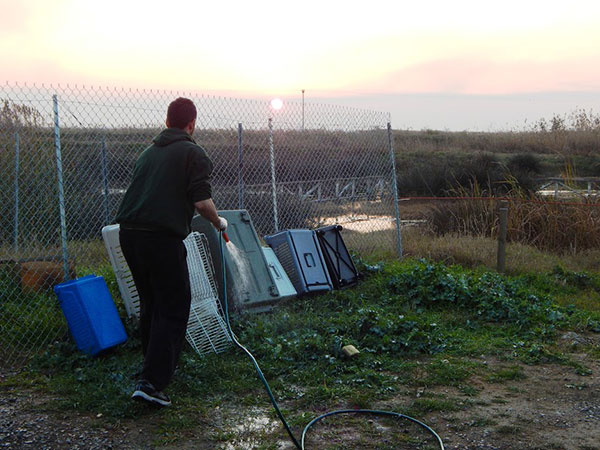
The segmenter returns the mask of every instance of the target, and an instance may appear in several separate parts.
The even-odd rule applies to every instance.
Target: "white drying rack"
[[[228,333],[220,304],[214,279],[214,271],[205,235],[197,232],[192,232],[184,241],[187,252],[187,261],[190,281],[191,295],[191,305],[186,334],[186,338],[195,351],[201,355],[212,352],[219,353],[227,349],[231,344],[231,338]],[[129,268],[122,252],[119,240],[119,224],[106,226],[102,230],[102,234],[128,316],[139,317],[140,313],[139,296]]]
[[[197,232],[192,232],[184,241],[188,253],[187,260],[191,290],[191,306],[186,335],[187,340],[198,353],[202,354],[212,352],[219,353],[227,349],[231,344],[231,338],[228,332],[219,301],[217,288],[214,279],[212,261],[210,257],[208,241],[205,235]]]

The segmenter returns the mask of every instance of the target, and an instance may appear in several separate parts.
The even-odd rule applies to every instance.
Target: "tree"
[[[43,115],[34,107],[22,104],[18,104],[5,98],[2,102],[2,107],[0,110],[0,128],[32,127],[38,127],[43,125],[44,121]]]

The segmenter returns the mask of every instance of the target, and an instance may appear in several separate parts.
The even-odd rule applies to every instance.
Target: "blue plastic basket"
[[[127,341],[126,333],[103,277],[93,275],[89,275],[81,278],[65,282],[55,286],[54,290],[57,295],[71,333],[80,351],[91,355],[95,355],[104,350]]]

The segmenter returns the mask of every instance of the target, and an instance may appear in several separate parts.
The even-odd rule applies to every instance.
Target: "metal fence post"
[[[243,127],[241,121],[238,125],[238,209],[244,209],[244,191],[243,168]]]
[[[388,142],[391,162],[392,164],[392,186],[394,203],[396,220],[397,248],[398,255],[401,259],[403,255],[403,249],[401,231],[400,217],[399,210],[399,204],[397,184],[397,179],[396,170],[394,149],[393,142],[393,135],[390,121],[387,123],[388,137]]]
[[[15,133],[15,169],[14,192],[14,200],[15,204],[14,219],[14,250],[17,254],[19,250],[19,188],[20,156],[20,138],[17,130]]]
[[[104,206],[105,214],[105,218],[104,225],[108,225],[110,223],[109,202],[109,191],[107,175],[107,164],[106,143],[105,138],[103,135],[101,146],[101,162],[102,170],[103,192]]]
[[[272,118],[268,118],[269,136],[269,146],[270,156],[271,178],[272,190],[273,212],[274,226],[275,232],[279,232],[278,219],[277,203],[276,186],[275,165],[274,154],[273,133],[273,129]]]
[[[61,240],[64,275],[64,281],[69,280],[69,270],[67,244],[67,238],[66,223],[63,178],[60,135],[59,116],[57,94],[53,95],[54,123],[54,132],[56,157],[58,192],[58,200],[60,219]]]
[[[505,200],[501,200],[499,207],[499,227],[498,240],[497,263],[497,268],[498,272],[504,272],[505,268],[506,254],[505,254],[507,231],[508,202]]]

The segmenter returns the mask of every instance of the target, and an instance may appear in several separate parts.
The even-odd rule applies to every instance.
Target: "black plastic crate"
[[[351,286],[356,284],[358,280],[358,272],[354,264],[340,233],[343,228],[339,225],[334,225],[316,229],[315,232],[329,272],[330,277],[335,288],[339,289]]]

